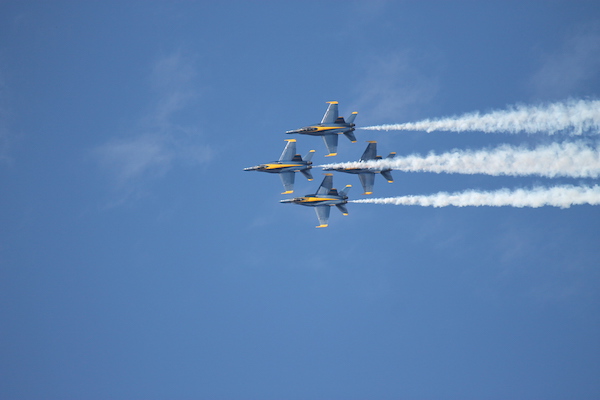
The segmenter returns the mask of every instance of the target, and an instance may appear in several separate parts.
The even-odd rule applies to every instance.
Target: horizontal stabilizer
[[[381,175],[390,183],[392,183],[394,181],[392,176],[391,174],[391,170],[383,170],[382,172],[381,170]]]
[[[336,207],[341,211],[343,215],[348,215],[348,211],[345,205],[343,204],[337,204]]]
[[[352,186],[353,185],[346,185],[346,187],[339,192],[339,195],[344,196],[348,197],[347,196],[348,192]]]
[[[311,161],[313,156],[315,152],[315,150],[310,150],[308,154],[304,157],[304,161]]]
[[[304,169],[299,171],[310,181],[312,181],[314,179],[309,169]]]
[[[353,124],[356,117],[358,113],[359,112],[354,112],[347,118],[346,123],[351,124]]]
[[[352,130],[350,130],[345,132],[344,131],[344,135],[353,143],[357,141],[355,136]]]

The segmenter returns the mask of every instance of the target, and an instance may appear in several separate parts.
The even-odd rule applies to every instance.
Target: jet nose
[[[295,200],[293,199],[283,199],[285,200],[280,200],[280,203],[291,203]]]

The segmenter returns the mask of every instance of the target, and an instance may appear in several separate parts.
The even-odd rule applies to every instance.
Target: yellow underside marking
[[[266,164],[265,167],[267,169],[275,169],[291,167],[299,167],[303,165],[299,164]]]
[[[323,224],[316,227],[317,228],[321,228],[328,227],[328,224]]]
[[[338,101],[329,101],[325,103],[332,104],[338,104]]]
[[[296,142],[296,139],[287,139],[284,141],[291,142]]]
[[[395,181],[390,181],[392,180],[388,181],[388,183],[393,183]]]
[[[280,193],[283,194],[289,194],[293,193],[293,190],[289,191],[287,191]]]
[[[343,213],[344,216],[348,216],[350,214],[346,213]]]
[[[364,195],[370,195],[374,192],[365,192]]]
[[[310,197],[308,198],[304,198],[300,201],[305,202],[316,202],[325,201],[329,201],[340,200],[336,198],[322,198],[314,197]]]
[[[327,157],[335,156],[338,154],[336,153],[331,153],[327,155],[324,156]]]
[[[335,129],[339,129],[341,127],[333,126],[319,126],[321,127],[316,127],[317,129],[317,131],[322,131]]]

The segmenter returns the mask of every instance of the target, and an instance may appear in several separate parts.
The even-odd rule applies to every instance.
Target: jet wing
[[[328,221],[331,207],[327,205],[322,205],[320,206],[316,206],[315,209],[320,225],[316,227],[327,227],[328,225]]]
[[[360,159],[360,161],[365,161],[372,160],[376,158],[377,146],[377,142],[373,141],[369,141],[369,143],[363,154]]]
[[[326,157],[329,156],[333,156],[337,155],[338,138],[338,134],[326,134],[322,136],[329,153]]]
[[[292,171],[285,171],[285,172],[278,173],[280,177],[285,190],[284,194],[288,194],[293,192],[294,183],[295,177],[295,173]]]
[[[365,192],[364,194],[372,194],[373,190],[374,180],[375,175],[374,173],[370,173],[366,172],[368,173],[360,173],[359,176],[361,183]]]
[[[329,103],[329,104],[328,108],[321,122],[321,124],[331,124],[335,122],[337,120],[338,116],[338,102],[336,101],[327,102]]]
[[[326,195],[329,193],[333,186],[333,174],[326,174],[326,175],[323,180],[316,193],[318,195]]]
[[[288,139],[287,142],[288,142],[285,147],[279,159],[279,161],[291,161],[295,155],[296,153],[296,140],[294,139]]]

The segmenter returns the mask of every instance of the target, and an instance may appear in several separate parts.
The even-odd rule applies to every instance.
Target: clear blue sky
[[[600,91],[600,7],[597,1],[195,2],[2,1],[0,9],[0,399],[599,399],[600,395],[600,207],[580,206],[569,208],[439,208],[349,204],[349,217],[332,209],[329,229],[318,229],[313,209],[279,203],[282,187],[276,175],[244,172],[242,168],[278,158],[284,145],[285,131],[320,121],[328,101],[338,100],[342,116],[358,110],[357,125],[395,123],[568,99],[597,99]],[[367,140],[378,140],[380,155],[483,148],[505,143],[539,144],[568,138],[531,135],[357,131],[356,145],[341,137],[337,161],[358,160]],[[592,180],[471,176],[396,172],[393,185],[376,176],[375,197],[450,191],[598,183]],[[297,137],[300,154],[316,149],[315,163],[328,161],[320,138]],[[336,187],[352,184],[351,199],[364,197],[355,175],[335,174]],[[316,169],[313,183],[297,176],[296,194],[314,192],[322,173]]]

